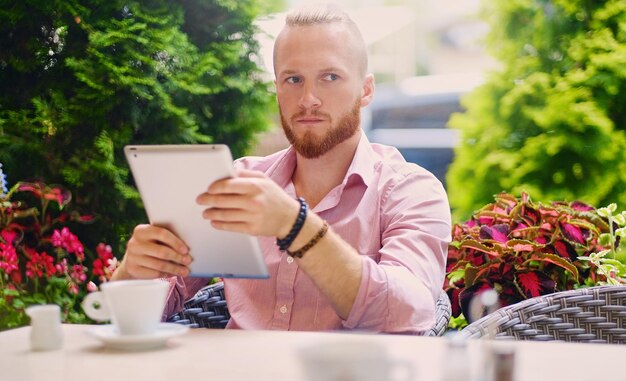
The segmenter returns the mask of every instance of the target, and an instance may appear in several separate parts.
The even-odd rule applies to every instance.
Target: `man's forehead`
[[[345,24],[337,22],[333,22],[331,23],[325,23],[306,25],[285,25],[277,37],[275,44],[277,45],[286,40],[297,38],[299,39],[308,37],[313,38],[319,38],[320,34],[330,34],[341,38],[340,41],[345,41],[346,45],[352,37],[348,27]]]
[[[308,51],[307,54],[314,55],[320,55],[333,50],[333,56],[339,53],[351,55],[358,54],[359,50],[359,44],[353,37],[348,28],[339,23],[332,23],[330,24],[320,24],[301,26],[285,26],[277,38],[274,47],[274,61],[278,58],[284,59],[289,58],[294,49],[304,45],[314,45],[315,47]]]

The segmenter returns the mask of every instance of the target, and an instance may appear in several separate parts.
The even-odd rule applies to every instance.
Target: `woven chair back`
[[[506,340],[525,340],[606,343],[626,343],[626,286],[597,286],[574,290],[558,292],[529,299],[500,309],[472,323],[460,332],[461,336],[467,338],[490,338]]]

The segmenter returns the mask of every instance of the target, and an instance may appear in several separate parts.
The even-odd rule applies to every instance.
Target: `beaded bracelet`
[[[286,237],[282,239],[277,238],[276,243],[281,251],[285,251],[293,242],[296,237],[300,231],[305,221],[308,209],[308,205],[304,199],[301,196],[298,200],[300,204],[300,209],[297,218],[290,231]]]
[[[287,254],[293,257],[302,258],[303,255],[316,244],[317,244],[319,240],[323,238],[326,233],[328,229],[328,224],[325,220],[322,227],[312,239],[305,245],[301,248],[293,252],[286,250]]]

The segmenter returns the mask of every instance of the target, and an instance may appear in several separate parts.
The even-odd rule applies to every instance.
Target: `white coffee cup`
[[[91,293],[86,296],[81,305],[87,316],[98,321],[111,321],[119,334],[124,335],[140,335],[151,334],[155,332],[160,321],[164,309],[169,288],[169,283],[162,280],[153,279],[151,280],[124,280],[103,283],[100,287],[101,291]]]
[[[414,372],[413,364],[405,360],[394,359],[389,356],[385,347],[374,341],[353,341],[321,343],[313,346],[305,347],[300,350],[300,356],[306,380],[313,381],[338,381],[343,380],[370,381],[392,380],[396,381],[405,380],[413,380]]]

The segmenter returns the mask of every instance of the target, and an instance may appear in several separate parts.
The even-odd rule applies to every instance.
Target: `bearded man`
[[[444,281],[447,246],[450,240],[450,212],[444,188],[432,174],[415,164],[407,163],[395,148],[370,143],[360,127],[360,109],[371,102],[375,91],[373,75],[367,73],[368,62],[365,44],[358,28],[345,12],[332,5],[302,7],[290,12],[274,46],[275,85],[282,126],[291,145],[287,149],[265,157],[246,157],[236,161],[237,177],[214,182],[196,201],[207,208],[202,213],[218,229],[245,233],[258,237],[270,275],[269,280],[225,279],[225,294],[231,318],[226,328],[324,331],[346,329],[396,333],[419,333],[430,329],[435,321],[435,303]],[[123,260],[113,279],[172,277],[172,288],[164,316],[181,309],[183,302],[207,283],[207,279],[187,277],[192,259],[182,241],[168,230],[150,225],[140,225],[134,231]],[[296,218],[304,211],[305,219]]]

